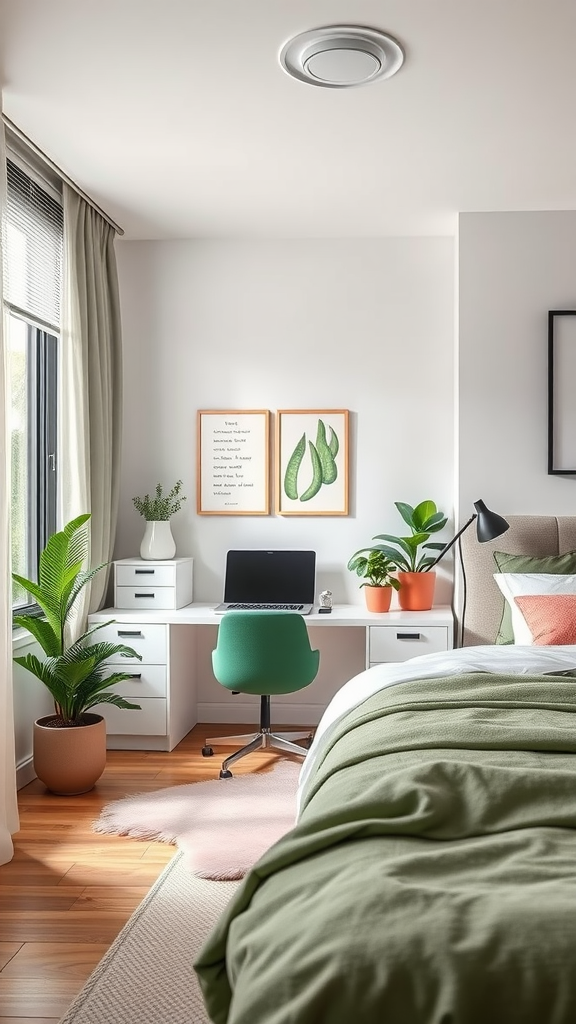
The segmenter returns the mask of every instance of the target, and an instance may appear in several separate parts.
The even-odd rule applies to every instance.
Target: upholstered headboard
[[[576,549],[576,517],[530,516],[508,516],[503,514],[511,526],[507,532],[492,542],[478,543],[474,526],[470,527],[461,537],[462,554],[466,583],[466,604],[465,608],[463,646],[494,643],[502,616],[504,600],[493,578],[493,573],[497,571],[493,556],[494,551],[541,556],[565,553]]]

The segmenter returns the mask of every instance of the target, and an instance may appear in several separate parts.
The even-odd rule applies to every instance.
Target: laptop
[[[235,610],[289,610],[305,615],[311,612],[314,605],[316,552],[308,550],[228,550],[226,560],[224,591],[224,600],[214,610],[219,613]]]

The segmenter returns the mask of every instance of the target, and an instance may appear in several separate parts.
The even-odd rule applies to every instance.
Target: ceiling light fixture
[[[285,72],[300,81],[320,87],[341,89],[354,87],[390,77],[398,71],[404,62],[404,53],[398,42],[390,36],[375,29],[351,26],[331,26],[301,33],[286,42],[280,51],[279,60]]]

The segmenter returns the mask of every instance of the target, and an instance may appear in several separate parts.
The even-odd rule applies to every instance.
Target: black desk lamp
[[[487,508],[482,499],[473,503],[476,511],[446,546],[442,549],[437,557],[426,571],[430,570],[438,563],[472,523],[477,519],[477,539],[481,543],[495,539],[504,533],[509,528],[509,524],[503,517]]]
[[[509,523],[501,516],[488,509],[482,499],[473,503],[476,511],[458,532],[455,536],[440,552],[438,556],[429,568],[430,569],[437,564],[471,524],[477,519],[477,538],[480,543],[496,539],[509,529]],[[459,544],[460,563],[463,581],[463,594],[460,627],[460,635],[457,639],[457,645],[462,647],[464,636],[464,628],[466,605],[466,576],[462,556],[461,544]]]

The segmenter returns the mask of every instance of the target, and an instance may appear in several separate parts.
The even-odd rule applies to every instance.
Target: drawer
[[[107,734],[126,735],[165,736],[167,732],[167,700],[160,698],[145,698],[137,702],[141,704],[141,710],[120,709],[113,705],[101,704],[91,709],[95,713],[101,715],[106,719]]]
[[[139,559],[122,560],[114,563],[115,574],[114,581],[114,607],[128,609],[142,608],[148,610],[161,609],[177,609],[191,603],[193,599],[193,558],[181,558],[176,560],[159,561]]]
[[[134,649],[142,658],[142,664],[166,665],[168,656],[167,639],[167,626],[163,624],[151,624],[115,622],[106,626],[93,635],[93,642],[104,641],[123,644]],[[119,657],[112,658],[112,662],[125,666],[140,664],[137,659]]]
[[[130,678],[110,687],[110,692],[118,693],[129,700],[133,700],[139,703],[141,698],[154,697],[167,697],[167,670],[165,665],[146,665],[138,663],[131,666],[127,661],[126,665],[114,664],[114,670],[124,670],[131,673]]]
[[[115,580],[118,587],[126,587],[137,588],[141,585],[159,587],[174,587],[176,583],[176,575],[175,566],[167,564],[155,565],[151,561],[143,564],[116,564],[115,569]]]
[[[116,586],[115,595],[116,607],[120,609],[133,610],[139,609],[144,610],[171,610],[176,608],[176,587],[159,587],[139,584],[135,587]]]
[[[449,646],[448,626],[423,626],[415,624],[411,626],[370,626],[368,641],[368,659],[369,664],[385,662],[403,661],[416,656],[448,650]]]

